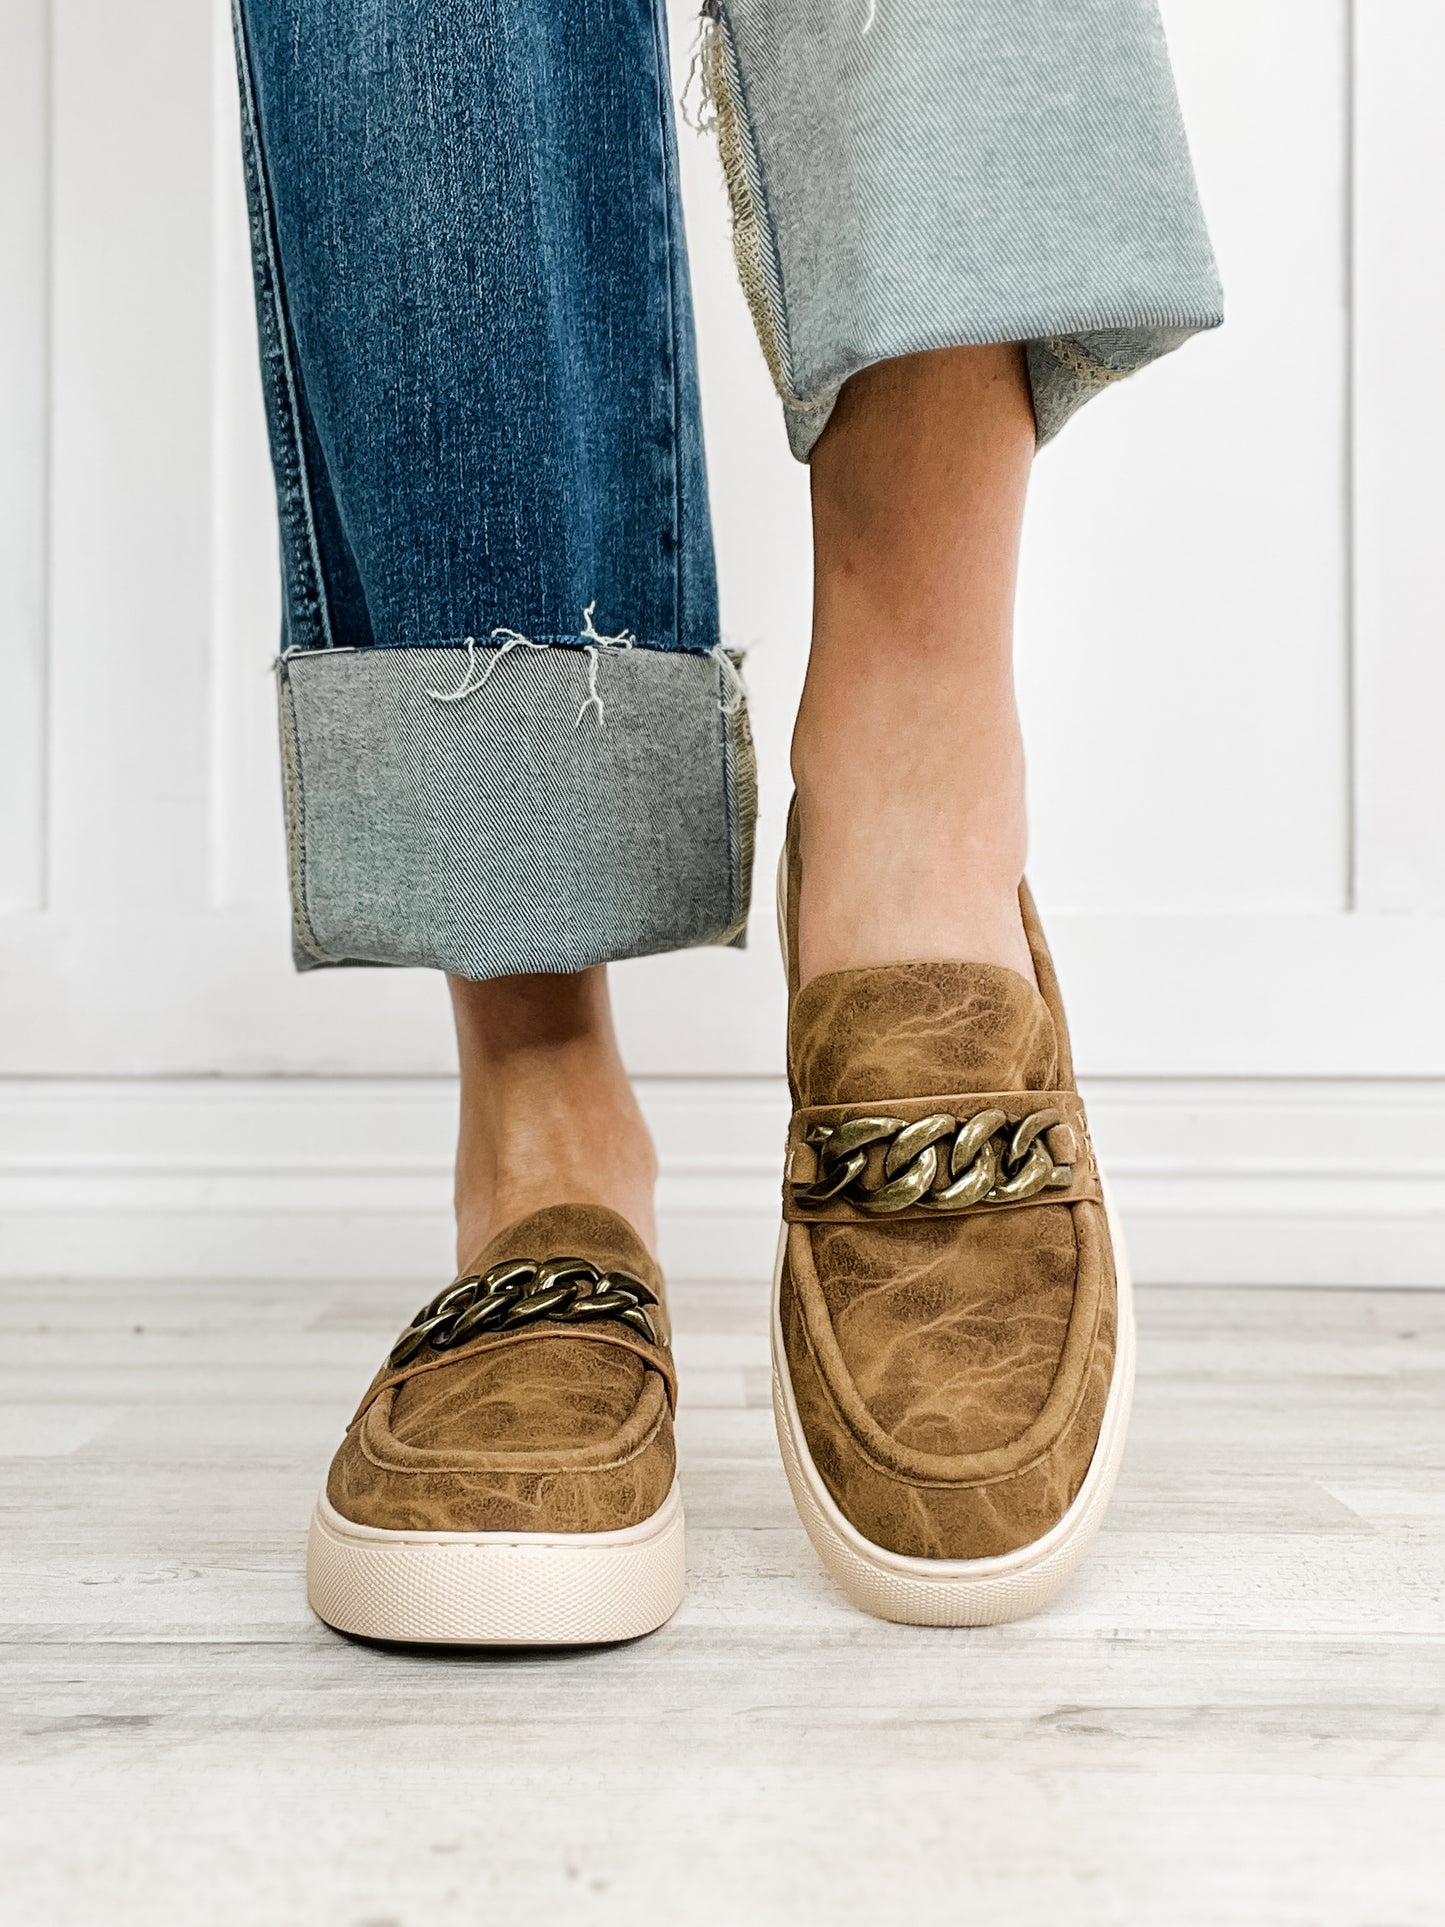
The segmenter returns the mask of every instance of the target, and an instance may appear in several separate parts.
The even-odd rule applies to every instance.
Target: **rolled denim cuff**
[[[737,666],[715,651],[516,646],[387,648],[293,651],[277,664],[283,777],[296,963],[303,969],[356,963],[434,967],[470,978],[573,970],[621,958],[698,945],[740,943],[747,915],[756,804],[756,766]]]
[[[1041,443],[1092,395],[1223,318],[1220,287],[1198,199],[1159,17],[1153,0],[807,0],[705,0],[704,74],[718,129],[741,279],[785,413],[793,454],[806,461],[845,379],[867,365],[904,354],[962,344],[1025,343]]]

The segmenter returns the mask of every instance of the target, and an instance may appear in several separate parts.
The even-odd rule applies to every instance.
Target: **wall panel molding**
[[[8,1080],[0,1083],[0,1276],[436,1276],[449,1268],[450,1147],[457,1099],[450,1079]],[[1136,1275],[1151,1282],[1390,1285],[1445,1284],[1445,1080],[1187,1080],[1113,1078],[1087,1085],[1096,1138],[1124,1214]],[[761,1281],[771,1269],[787,1099],[782,1079],[643,1079],[640,1095],[660,1148],[663,1258],[675,1276]]]

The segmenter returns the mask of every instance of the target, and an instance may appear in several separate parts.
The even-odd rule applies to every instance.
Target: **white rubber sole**
[[[1061,1519],[1041,1539],[1012,1553],[970,1560],[936,1560],[896,1554],[869,1541],[845,1517],[827,1489],[811,1457],[799,1419],[783,1347],[780,1312],[780,1287],[787,1233],[784,1225],[774,1276],[772,1319],[773,1403],[781,1451],[793,1499],[812,1544],[832,1577],[855,1606],[876,1617],[905,1624],[956,1627],[1000,1624],[1036,1613],[1058,1592],[1080,1564],[1101,1523],[1122,1461],[1134,1383],[1135,1333],[1131,1280],[1119,1225],[1106,1190],[1105,1200],[1114,1251],[1118,1288],[1118,1322],[1114,1370],[1094,1457],[1076,1498]]]
[[[655,1515],[633,1527],[592,1534],[411,1532],[366,1527],[343,1518],[321,1493],[311,1522],[307,1558],[307,1599],[319,1618],[340,1631],[369,1638],[406,1642],[509,1646],[590,1644],[626,1640],[654,1631],[669,1619],[682,1601],[685,1579],[684,1515],[677,1480]]]

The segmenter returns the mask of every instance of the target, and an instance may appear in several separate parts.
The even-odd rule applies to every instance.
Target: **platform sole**
[[[325,1623],[351,1635],[402,1642],[508,1646],[573,1645],[627,1640],[654,1631],[672,1617],[683,1597],[685,1574],[684,1518],[677,1481],[655,1515],[633,1527],[599,1533],[437,1532],[383,1530],[347,1521],[321,1494],[311,1523],[307,1559],[307,1587],[310,1606]]]

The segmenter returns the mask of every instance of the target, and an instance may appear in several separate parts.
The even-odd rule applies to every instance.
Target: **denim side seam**
[[[1113,367],[1089,354],[1078,340],[1062,336],[1040,338],[1036,345],[1062,362],[1081,380],[1095,386],[1103,386],[1126,379],[1137,370],[1132,366]]]
[[[675,635],[680,639],[684,633],[683,612],[683,537],[682,478],[678,450],[680,412],[677,337],[677,244],[672,229],[671,212],[676,185],[672,175],[667,126],[671,105],[669,86],[670,70],[663,10],[659,7],[653,9],[652,30],[658,110],[657,120],[660,162],[652,189],[660,204],[667,287],[667,388],[672,410],[667,448],[671,470],[674,556],[673,579],[673,618]]]
[[[705,111],[711,109],[729,203],[734,261],[768,369],[784,410],[790,415],[808,417],[817,412],[826,420],[838,390],[809,400],[799,396],[794,385],[788,319],[782,272],[760,156],[748,116],[745,81],[722,0],[703,0],[699,57]]]
[[[293,952],[298,968],[309,968],[334,962],[317,941],[307,906],[304,795],[299,736],[285,659],[277,662],[277,688],[287,863],[293,927]]]
[[[719,645],[714,652],[719,661],[719,705],[724,727],[724,787],[732,865],[733,894],[729,926],[716,941],[722,946],[744,949],[750,910],[758,802],[758,771],[745,691],[741,676],[742,654]],[[730,698],[728,691],[729,679],[736,685]]]
[[[270,191],[260,133],[252,67],[239,0],[232,0],[231,13],[240,97],[243,162],[250,221],[261,364],[278,478],[282,532],[305,604],[308,621],[319,633],[322,647],[332,647],[334,642],[309,477],[299,427],[299,406]],[[300,646],[316,646],[303,638],[290,638]],[[293,598],[287,610],[288,624],[295,611]]]
[[[1172,351],[1189,338],[1199,323],[1122,329],[1102,329],[1028,339],[1025,348],[1039,447],[1047,446],[1080,408],[1105,389],[1126,380],[1157,358]]]

